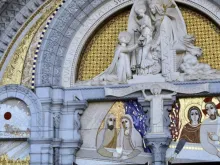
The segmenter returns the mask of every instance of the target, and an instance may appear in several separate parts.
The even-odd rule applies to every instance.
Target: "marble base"
[[[165,78],[160,74],[154,75],[148,74],[150,75],[133,75],[133,79],[127,81],[129,85],[130,84],[144,83],[149,82],[165,82]]]

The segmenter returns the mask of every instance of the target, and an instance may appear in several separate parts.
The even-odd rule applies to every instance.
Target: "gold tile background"
[[[82,57],[78,68],[78,76],[77,80],[86,80],[90,79],[94,77],[106,69],[110,64],[114,55],[115,46],[118,44],[117,38],[120,31],[125,31],[127,27],[128,17],[129,17],[130,9],[128,9],[112,17],[107,21],[105,22],[88,42],[81,56]],[[220,69],[220,28],[216,25],[208,18],[202,14],[192,9],[190,9],[184,6],[180,6],[183,16],[187,26],[188,33],[193,34],[196,38],[196,45],[203,49],[203,56],[199,59],[201,63],[202,62],[210,64],[214,69]]]

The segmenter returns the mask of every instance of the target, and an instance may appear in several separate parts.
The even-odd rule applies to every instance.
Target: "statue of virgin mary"
[[[174,0],[138,0],[135,1],[130,14],[129,19],[128,28],[128,32],[133,33],[133,39],[131,40],[131,44],[136,43],[140,36],[143,35],[143,26],[147,25],[141,25],[137,22],[142,18],[139,17],[149,17],[151,21],[150,24],[152,24],[151,29],[153,30],[151,36],[152,36],[150,42],[148,36],[148,42],[138,49],[143,54],[137,53],[132,57],[131,62],[131,68],[136,69],[138,68],[142,71],[138,74],[156,74],[161,73],[165,77],[167,81],[172,81],[176,72],[179,71],[180,64],[182,63],[182,57],[188,52],[193,55],[198,57],[201,56],[202,52],[200,48],[194,46],[194,37],[187,34],[186,26],[182,15]],[[144,10],[145,16],[140,16],[140,13]],[[151,65],[143,65],[145,64],[149,64],[149,60],[152,60]]]

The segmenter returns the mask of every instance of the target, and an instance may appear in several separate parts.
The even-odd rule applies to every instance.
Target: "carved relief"
[[[126,58],[122,57],[123,52],[119,53],[118,48],[116,49],[114,58],[109,68],[105,71],[91,80],[86,82],[78,82],[78,85],[95,85],[118,84],[124,83],[133,84],[147,82],[151,82],[153,78],[154,82],[177,81],[183,81],[203,79],[216,79],[220,78],[220,72],[213,69],[207,64],[198,63],[198,57],[202,56],[202,51],[200,47],[195,46],[195,38],[191,35],[187,34],[186,24],[185,23],[182,15],[175,1],[161,1],[157,0],[153,1],[149,0],[141,0],[139,1],[135,1],[131,10],[129,18],[127,31],[129,35],[129,42],[120,42],[120,44],[127,48],[131,47],[134,49],[126,50]],[[130,72],[126,74],[123,74],[126,70]],[[123,69],[123,73],[119,71]],[[138,43],[135,47],[133,46]]]

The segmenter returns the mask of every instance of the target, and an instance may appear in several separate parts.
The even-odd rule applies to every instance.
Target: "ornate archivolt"
[[[37,64],[34,64],[35,52],[41,37],[41,34],[46,24],[48,19],[51,15],[57,8],[61,4],[62,0],[58,0],[54,1],[52,0],[48,0],[35,12],[23,26],[19,31],[14,39],[8,47],[1,64],[1,75],[0,73],[1,81],[0,85],[13,84],[23,84],[28,87],[31,87],[32,80],[34,77],[32,74],[32,68]]]
[[[11,84],[9,83],[18,84],[22,83],[30,87],[31,82],[34,77],[30,69],[34,60],[34,49],[36,49],[36,42],[40,36],[41,29],[44,25],[46,21],[51,14],[62,1],[54,1],[50,0],[46,1],[44,5],[40,7],[38,11],[32,15],[32,16],[25,24],[17,34],[13,41],[9,46],[4,57],[7,57],[5,63],[1,63],[1,71],[0,76],[2,80],[0,84]],[[131,0],[117,1],[112,0],[107,3],[101,6],[92,14],[88,18],[84,23],[73,38],[71,43],[69,47],[68,53],[64,57],[64,65],[62,73],[62,86],[68,87],[73,85],[77,79],[77,74],[79,62],[84,46],[88,39],[102,22],[111,15],[128,6],[133,3]],[[219,8],[210,2],[209,1],[189,0],[191,1],[181,0],[177,0],[177,1],[188,5],[198,9],[202,12],[209,16],[218,24],[220,23],[219,14]],[[105,63],[105,66],[101,66],[98,70],[88,72],[83,79],[81,75],[79,78],[81,80],[87,79],[92,77],[99,72],[101,72],[108,63]],[[205,57],[200,60],[209,63],[213,67],[218,66],[217,62],[213,62],[211,58],[207,59]],[[217,57],[219,50],[215,49],[214,56]],[[214,24],[210,24],[206,26],[208,26],[212,29],[214,29]],[[215,46],[217,44],[209,41],[212,40],[205,40]],[[219,38],[215,38],[214,42],[219,42]],[[219,34],[218,27],[216,33]],[[204,33],[199,30],[198,33]],[[209,35],[214,37],[214,34]],[[201,20],[198,18],[197,22]],[[205,52],[209,50],[204,49]],[[112,52],[110,56],[113,56]],[[183,15],[185,13],[183,10]],[[81,57],[84,59],[86,57]],[[213,33],[213,30],[210,32]],[[205,22],[203,19],[203,23]],[[26,63],[24,66],[24,62]],[[90,72],[94,72],[91,74]],[[189,19],[193,20],[192,18]]]
[[[100,7],[97,11],[92,14],[84,23],[73,38],[67,53],[64,61],[64,65],[62,73],[62,86],[67,87],[74,85],[77,77],[77,71],[78,73],[77,67],[82,64],[78,63],[81,58],[81,54],[84,46],[88,39],[102,22],[111,15],[117,11],[128,6],[132,4],[132,1],[109,1],[109,2]],[[212,3],[208,1],[205,3],[202,1],[189,1],[186,3],[185,1],[181,1],[181,2],[193,7],[197,6],[197,8],[203,13],[208,15],[218,23],[219,16],[217,10],[217,6],[213,5]],[[79,77],[81,79],[89,79],[99,72],[101,72],[104,68],[99,67],[98,69],[91,71],[91,67],[89,71],[85,71],[85,77],[83,78],[80,74]],[[205,27],[207,31],[211,29],[211,33],[213,32],[212,36],[219,36],[219,30],[216,25],[214,29],[214,23],[208,23],[209,25]],[[203,17],[199,14],[196,14],[194,18],[190,17],[189,19],[192,23],[192,20],[196,18],[196,22],[199,24],[201,20],[203,25],[207,24],[208,18],[204,22],[205,17]],[[195,11],[184,8],[183,13],[187,18],[189,14],[195,14]],[[213,66],[218,66],[209,60],[212,58],[208,58],[210,59],[205,59]],[[85,60],[87,64],[92,65],[90,61],[91,57]],[[198,33],[205,35],[205,32],[203,32],[198,29]],[[215,39],[218,43],[213,44],[216,45],[219,43],[219,38]],[[204,42],[204,38],[201,37],[201,41],[199,42]],[[213,54],[218,54],[219,50],[215,49],[216,53]],[[99,56],[98,60],[103,57]],[[206,52],[211,51],[209,50],[205,50]],[[106,52],[102,52],[103,55]],[[83,56],[82,59],[86,59]],[[86,52],[88,53],[89,48]],[[94,50],[98,52],[95,48]],[[204,58],[200,60],[205,60]],[[204,8],[203,10],[200,8]],[[211,41],[209,40],[207,43]],[[192,30],[193,33],[193,27]],[[106,62],[107,61],[105,57]],[[85,62],[84,65],[85,67]],[[81,70],[82,66],[80,69]]]

